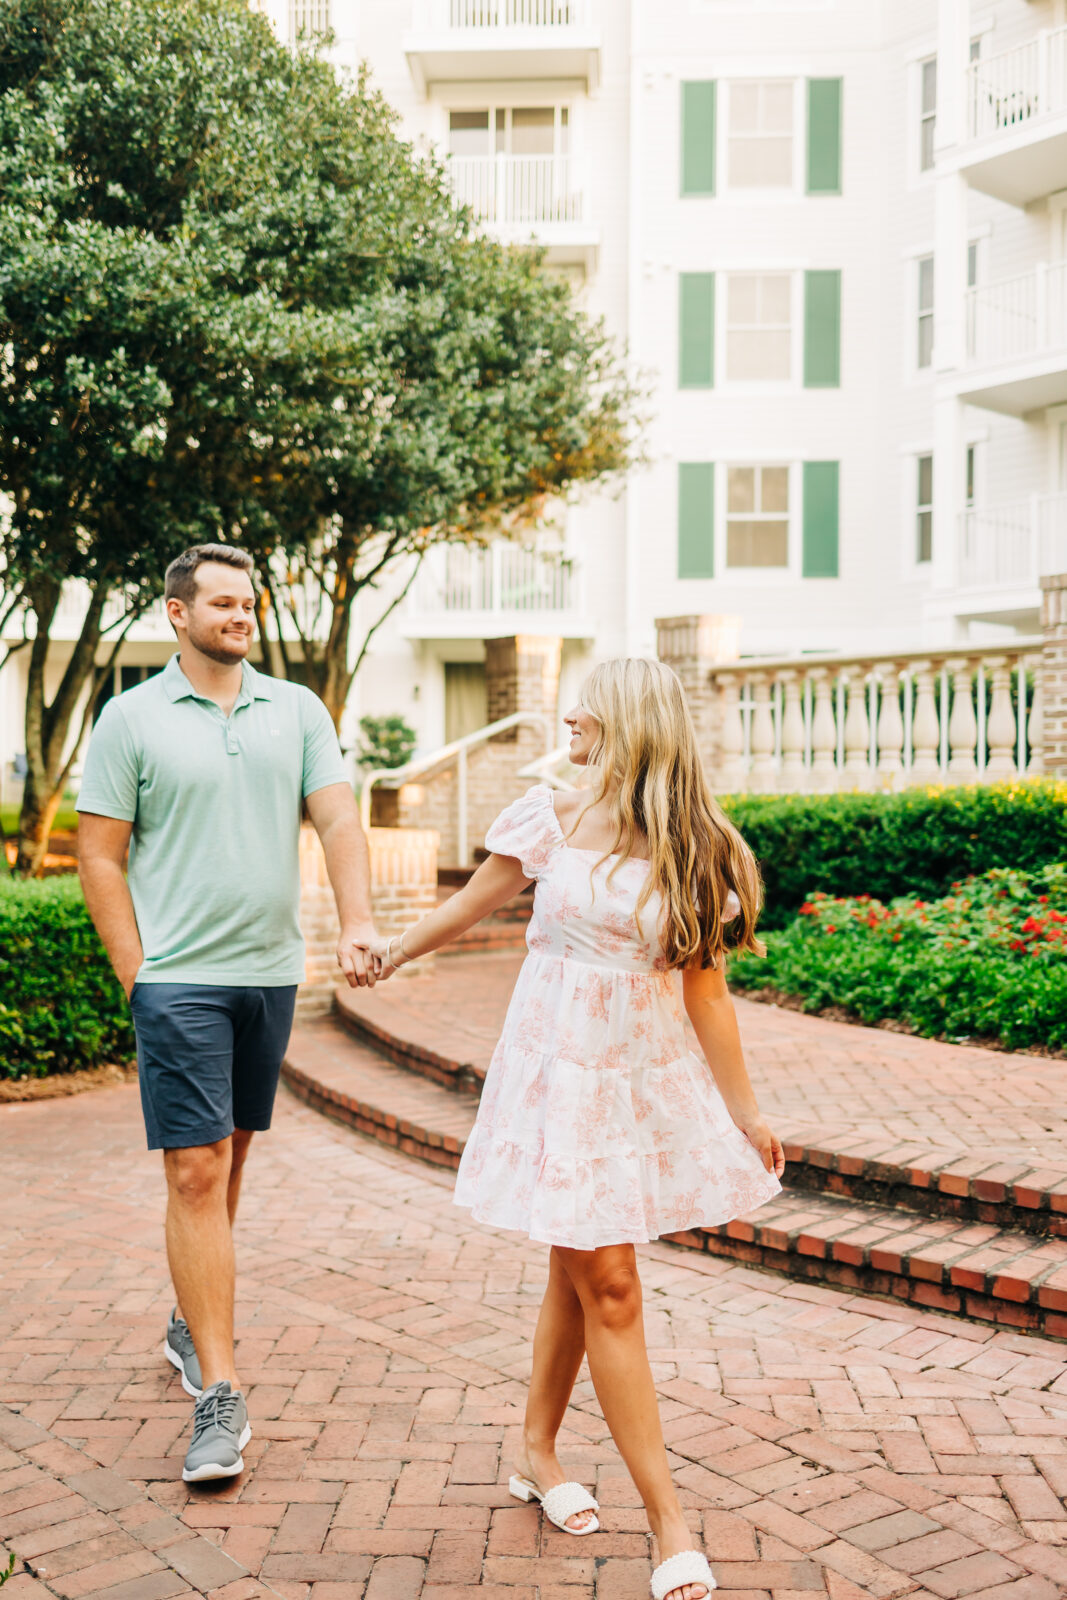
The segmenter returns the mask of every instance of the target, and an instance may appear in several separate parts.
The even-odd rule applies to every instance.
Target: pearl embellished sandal
[[[550,1521],[564,1532],[576,1536],[590,1534],[598,1530],[599,1524],[595,1514],[588,1523],[578,1529],[567,1526],[568,1519],[583,1512],[599,1512],[598,1502],[582,1485],[568,1481],[543,1492],[532,1480],[513,1474],[509,1481],[509,1493],[523,1502],[538,1501]]]
[[[691,1550],[677,1553],[663,1561],[653,1572],[651,1578],[651,1594],[654,1600],[664,1600],[669,1593],[690,1584],[701,1584],[710,1592],[716,1588],[716,1583],[706,1558],[700,1551]]]

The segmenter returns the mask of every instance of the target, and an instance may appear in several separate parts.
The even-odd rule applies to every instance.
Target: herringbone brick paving
[[[450,1204],[451,1179],[333,1125],[283,1095],[274,1131],[252,1154],[240,1227],[239,1357],[255,1431],[244,1477],[221,1489],[187,1488],[179,1479],[191,1406],[159,1351],[169,1299],[162,1246],[159,1159],[143,1153],[136,1089],[126,1087],[0,1112],[0,1190],[6,1221],[0,1325],[0,1400],[17,1412],[3,1436],[19,1464],[0,1458],[0,1539],[18,1552],[22,1569],[4,1600],[162,1600],[191,1593],[236,1600],[276,1594],[292,1600],[528,1600],[634,1600],[647,1592],[649,1553],[642,1513],[584,1377],[568,1417],[563,1457],[600,1496],[605,1531],[580,1542],[543,1525],[536,1509],[509,1503],[505,1483],[520,1424],[530,1336],[546,1268],[543,1248],[477,1227]],[[641,1251],[649,1338],[676,1478],[701,1527],[725,1600],[931,1600],[1054,1600],[1067,1590],[1067,1368],[1064,1346],[783,1279],[660,1244]],[[66,1451],[80,1451],[135,1499],[102,1512]],[[195,1567],[215,1550],[249,1573],[219,1586],[216,1573]]]

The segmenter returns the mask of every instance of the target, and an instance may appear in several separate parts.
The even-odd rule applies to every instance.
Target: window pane
[[[755,324],[758,318],[759,297],[757,276],[749,274],[730,274],[728,281],[728,323],[732,326]]]
[[[788,468],[784,466],[764,467],[761,471],[761,485],[760,508],[764,513],[788,513]]]
[[[788,380],[791,374],[791,335],[788,329],[756,329],[728,330],[727,341],[727,378],[733,381],[763,381]]]
[[[515,108],[512,112],[511,152],[516,155],[552,155],[554,147],[554,127],[555,117],[553,109],[549,108]]]
[[[788,138],[773,138],[762,137],[749,139],[730,139],[729,144],[729,183],[736,187],[789,187],[792,183],[792,140]]]
[[[729,95],[730,115],[729,124],[731,133],[754,133],[758,131],[759,123],[759,86],[755,84],[744,84],[738,83],[731,85]]]
[[[918,458],[918,504],[923,507],[932,505],[933,459],[932,455],[926,455]]]
[[[490,153],[489,136],[489,112],[485,111],[450,112],[450,149],[453,154],[462,156],[485,155]]]
[[[932,58],[922,64],[922,92],[921,107],[923,114],[932,113],[936,108],[936,58]]]
[[[934,262],[932,256],[919,260],[919,280],[918,303],[919,311],[928,311],[933,308],[934,298]]]
[[[932,356],[934,327],[932,315],[927,314],[919,318],[917,364],[921,368],[929,367],[932,363]]]
[[[917,540],[917,559],[921,562],[931,561],[932,557],[932,513],[925,511],[920,513],[918,517]]]
[[[768,83],[763,86],[760,125],[762,132],[791,133],[793,128],[793,87],[792,82]]]
[[[739,513],[743,514],[755,511],[755,467],[730,467],[728,471],[728,514]]]
[[[791,284],[789,276],[784,274],[763,275],[760,279],[761,300],[759,321],[765,325],[788,325],[791,320]]]
[[[967,506],[973,506],[975,497],[975,471],[976,453],[975,446],[967,446],[966,455],[966,480],[965,497]]]
[[[921,168],[925,171],[931,169],[934,164],[934,148],[935,120],[932,116],[922,122],[921,141]]]
[[[727,526],[727,565],[731,567],[785,567],[788,563],[788,523],[784,521],[755,521],[729,520]]]
[[[977,285],[978,247],[977,242],[973,242],[968,245],[967,270],[967,287],[972,288]]]

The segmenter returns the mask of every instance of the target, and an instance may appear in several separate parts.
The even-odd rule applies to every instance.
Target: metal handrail
[[[557,769],[565,762],[569,763],[569,741],[568,744],[559,746],[532,761],[519,770],[518,777],[538,781],[558,790],[571,791],[578,789],[579,785],[562,776]]]
[[[360,800],[361,820],[365,831],[370,827],[373,787],[387,779],[390,787],[398,787],[415,778],[439,770],[455,761],[457,770],[457,853],[459,866],[468,866],[468,803],[467,780],[468,755],[471,749],[484,744],[505,731],[523,725],[536,725],[544,731],[547,755],[554,730],[553,719],[541,713],[517,712],[489,724],[422,757],[415,757],[400,767],[373,769],[364,776]]]

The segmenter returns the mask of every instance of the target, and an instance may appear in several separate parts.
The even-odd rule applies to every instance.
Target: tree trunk
[[[18,830],[17,853],[13,874],[22,877],[40,877],[43,871],[51,830],[62,800],[62,789],[48,784],[46,780],[43,786],[31,765],[25,781]]]

